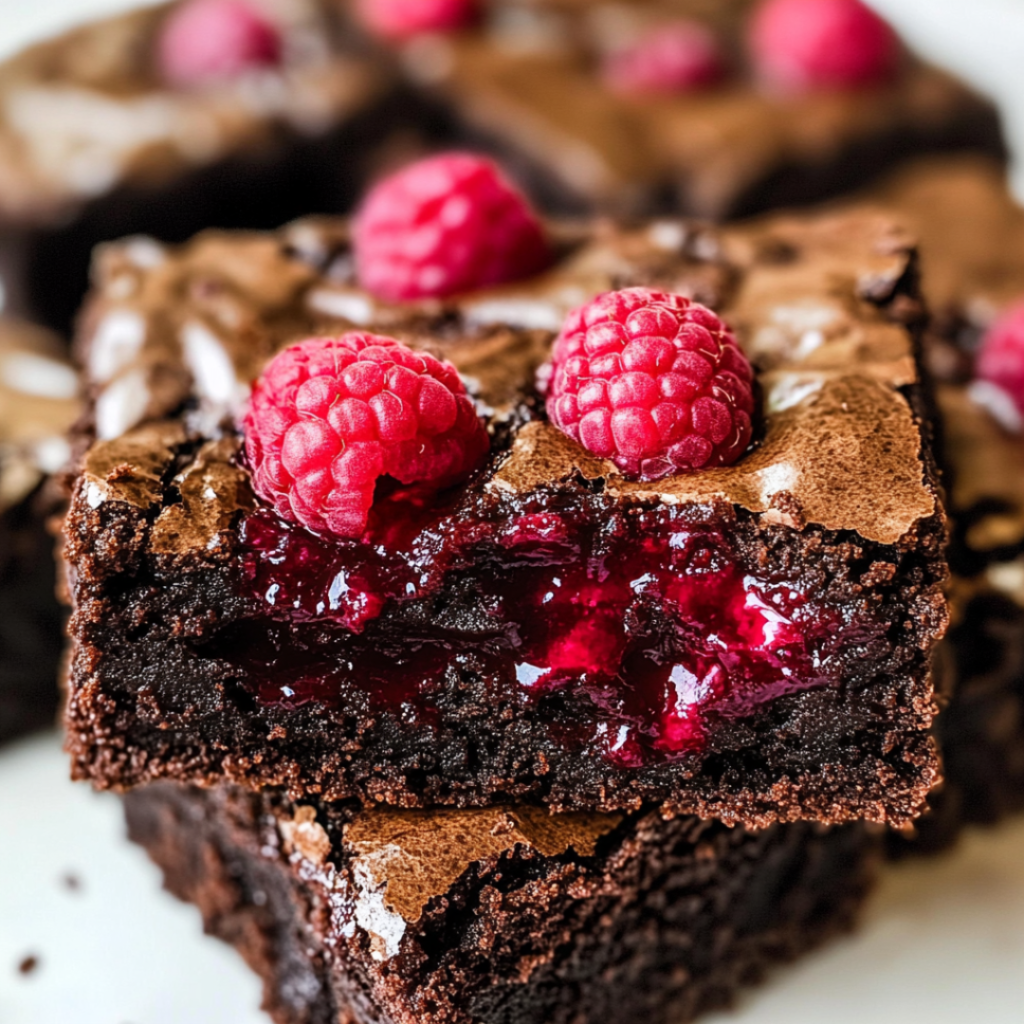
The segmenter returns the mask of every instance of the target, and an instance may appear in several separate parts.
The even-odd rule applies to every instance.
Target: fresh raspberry
[[[750,43],[753,57],[763,79],[771,86],[790,91],[868,86],[886,81],[895,73],[901,56],[900,44],[891,27],[879,16],[858,0],[766,0],[755,14],[751,26]]]
[[[280,515],[318,532],[328,532],[344,537],[360,537],[365,530],[377,480],[387,475],[405,485],[420,484],[439,490],[466,477],[489,449],[488,436],[454,366],[389,338],[354,331],[339,338],[311,338],[285,349],[270,362],[256,384],[245,420],[246,448],[256,492],[275,507]]]
[[[358,0],[358,13],[363,24],[378,36],[393,40],[403,40],[423,33],[453,31],[464,27],[473,22],[478,14],[477,0]]]
[[[570,314],[554,346],[547,409],[552,422],[594,454],[612,460],[624,473],[646,479],[734,463],[750,443],[753,407],[752,368],[728,328],[710,309],[681,296],[640,287],[605,294]]]
[[[1010,397],[1020,413],[1024,418],[1024,301],[1009,308],[993,323],[983,337],[977,356],[975,372],[977,378],[997,386]]]
[[[282,54],[282,41],[280,29],[256,8],[243,0],[189,0],[173,10],[166,20],[158,41],[158,60],[164,79],[177,86],[186,87],[231,79],[248,70],[280,64]]]
[[[472,154],[449,153],[419,161],[379,183],[366,198],[353,223],[353,245],[359,281],[366,290],[387,301],[442,297],[531,275],[547,265],[551,256],[541,225],[523,196],[506,180],[494,162]]]
[[[603,78],[610,88],[621,94],[671,94],[692,91],[714,84],[722,78],[725,66],[717,39],[705,26],[689,21],[677,21],[659,27],[633,44],[611,54],[603,65]]]

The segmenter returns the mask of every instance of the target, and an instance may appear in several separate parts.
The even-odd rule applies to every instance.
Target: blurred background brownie
[[[53,531],[47,529],[47,518],[59,509],[58,495],[47,487],[48,475],[62,469],[69,452],[64,438],[78,412],[76,375],[65,359],[60,341],[43,330],[0,318],[0,743],[29,730],[55,725],[58,699],[58,666],[64,649],[64,614],[57,602]]]
[[[448,115],[453,139],[494,150],[529,185],[533,194],[555,212],[679,213],[719,219],[747,215],[783,205],[812,202],[851,190],[917,152],[965,148],[1003,154],[996,109],[954,78],[907,53],[874,15],[842,3],[838,17],[870,22],[867,29],[823,26],[815,41],[815,8],[835,5],[770,4],[787,10],[764,12],[752,0],[638,0],[634,2],[574,2],[570,0],[497,0],[484,6],[479,21],[468,28],[402,41],[403,63],[412,80],[428,91]],[[876,51],[854,56],[852,68],[842,66],[854,36]],[[806,75],[790,70],[800,60],[808,67]],[[769,21],[790,20],[781,34]]]
[[[1024,806],[1024,419],[1012,383],[1014,357],[1024,367],[1024,318],[1013,313],[1024,300],[1024,211],[1009,193],[1003,166],[978,155],[920,159],[894,174],[870,194],[870,202],[885,204],[920,240],[922,289],[933,317],[924,353],[937,383],[940,445],[946,480],[947,507],[951,515],[952,625],[941,647],[937,673],[945,704],[935,724],[943,755],[945,783],[929,799],[932,810],[902,837],[915,850],[946,847],[967,823],[992,823]],[[1012,379],[994,383],[979,354],[989,347],[1002,319],[1005,350],[997,361],[1010,369]]]
[[[729,1004],[740,988],[850,926],[874,876],[879,843],[863,826],[784,825],[754,833],[688,817],[665,821],[655,812],[621,816],[550,815],[534,808],[507,806],[471,811],[356,810],[344,804],[293,804],[273,794],[256,795],[226,786],[205,791],[163,783],[137,790],[124,798],[130,835],[162,869],[168,890],[200,907],[207,931],[234,945],[264,981],[264,1007],[278,1024],[394,1022],[400,1024],[593,1024],[641,1019],[656,1024],[682,1024],[704,1011]]]
[[[9,309],[66,331],[86,289],[90,250],[101,241],[144,232],[166,240],[182,240],[206,227],[273,227],[303,213],[348,209],[372,162],[376,144],[412,117],[413,105],[399,84],[393,64],[353,29],[336,0],[178,0],[99,20],[32,47],[0,65],[0,266]]]

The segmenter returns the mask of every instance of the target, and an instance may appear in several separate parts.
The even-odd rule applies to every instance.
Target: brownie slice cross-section
[[[943,528],[927,434],[918,415],[913,252],[883,218],[789,221],[721,236],[674,222],[567,237],[559,263],[539,279],[446,303],[385,307],[354,288],[343,224],[305,223],[276,236],[208,236],[139,265],[133,242],[107,252],[79,342],[93,413],[65,531],[74,605],[67,728],[75,775],[117,789],[162,779],[288,787],[289,792],[418,806],[534,802],[559,810],[618,810],[656,801],[675,811],[758,825],[795,818],[905,822],[917,814],[936,778],[930,655],[945,626]],[[417,512],[381,493],[363,543],[328,540],[281,521],[252,494],[234,423],[250,382],[273,351],[302,337],[345,330],[356,322],[434,349],[455,363],[474,390],[493,437],[488,462],[475,477]],[[606,289],[646,283],[695,296],[725,314],[760,371],[759,443],[733,467],[632,482],[561,434],[544,417],[534,378],[566,309]]]
[[[860,824],[826,828],[801,822],[754,833],[688,817],[665,821],[655,813],[615,816],[554,816],[530,806],[438,811],[362,810],[343,805],[291,804],[277,796],[221,787],[206,791],[162,782],[130,793],[125,800],[130,835],[162,869],[168,890],[200,907],[207,930],[235,946],[264,980],[264,1005],[277,1024],[526,1024],[598,1024],[642,1018],[661,1024],[680,1024],[709,1009],[729,1003],[738,989],[849,926],[875,871],[879,840]]]

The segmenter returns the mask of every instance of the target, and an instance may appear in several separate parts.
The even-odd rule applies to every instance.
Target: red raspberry
[[[766,0],[754,15],[750,37],[751,50],[762,77],[771,86],[790,91],[867,86],[887,81],[895,73],[901,56],[899,41],[888,24],[859,0]]]
[[[339,338],[312,338],[285,349],[270,362],[256,384],[245,420],[246,448],[256,492],[275,507],[280,515],[318,532],[328,532],[344,537],[360,537],[365,530],[377,480],[386,475],[404,484],[425,484],[437,490],[466,478],[489,448],[488,436],[454,366],[388,338],[354,331]]]
[[[735,462],[750,443],[753,406],[752,369],[727,326],[709,309],[684,297],[640,287],[605,294],[570,314],[554,346],[547,409],[552,422],[594,454],[612,460],[624,473],[648,479]]]
[[[1024,301],[1009,308],[994,322],[985,334],[978,352],[975,370],[977,378],[995,385],[1005,392],[1013,401],[1022,416],[1024,416]]]
[[[611,54],[604,64],[602,77],[611,89],[622,94],[682,93],[708,86],[720,80],[724,72],[724,63],[718,42],[713,33],[702,25],[688,21],[680,21],[660,26],[634,44]]]
[[[358,10],[361,21],[377,35],[387,39],[402,40],[427,32],[444,32],[460,29],[474,21],[478,12],[476,0],[358,0]]]
[[[541,225],[523,196],[507,181],[493,161],[471,154],[451,153],[425,159],[402,170],[378,184],[367,197],[353,222],[353,248],[361,286],[387,302],[442,297],[531,275],[547,265],[551,256]]]
[[[278,27],[245,0],[189,0],[173,10],[164,23],[158,42],[158,59],[164,78],[174,85],[184,87],[231,79],[250,69],[278,65],[282,54],[282,39]]]

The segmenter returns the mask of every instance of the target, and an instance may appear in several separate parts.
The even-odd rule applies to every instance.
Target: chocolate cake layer
[[[53,537],[45,522],[57,509],[56,494],[49,493],[46,476],[62,467],[69,454],[64,436],[78,413],[76,376],[62,353],[62,345],[46,332],[11,320],[0,320],[0,743],[37,728],[52,726],[57,719],[59,661],[62,653],[64,614],[57,600]]]
[[[358,35],[335,0],[265,0],[261,7],[282,32],[281,65],[190,88],[169,83],[161,75],[157,44],[164,24],[182,3],[165,3],[98,20],[30,48],[0,65],[0,260],[9,308],[67,330],[88,286],[87,274],[92,248],[99,242],[141,232],[178,242],[207,227],[273,228],[296,216],[320,210],[343,212],[358,194],[381,140],[413,124],[415,103],[398,80],[396,67]]]
[[[200,907],[207,931],[234,945],[264,980],[264,1006],[278,1024],[590,1024],[648,1020],[655,1024],[679,1024],[722,1004],[781,960],[789,960],[849,925],[873,876],[878,842],[857,824],[831,830],[808,824],[777,826],[756,834],[692,818],[663,821],[658,815],[550,817],[529,807],[436,812],[350,809],[341,805],[292,805],[276,797],[221,787],[208,791],[157,783],[125,797],[129,833],[162,869],[168,890]]]
[[[413,41],[403,56],[407,72],[454,115],[454,137],[494,149],[550,208],[559,213],[684,214],[720,219],[747,215],[785,205],[817,201],[852,190],[915,154],[960,148],[1004,154],[998,119],[993,106],[944,73],[908,55],[893,81],[871,88],[782,95],[759,84],[745,54],[747,25],[754,5],[750,0],[636,0],[629,2],[566,3],[561,0],[492,3],[482,24],[474,31]],[[599,70],[609,55],[681,17],[708,25],[721,40],[729,69],[722,83],[676,95],[623,95],[608,87]]]
[[[384,307],[354,289],[343,224],[305,223],[276,236],[205,235],[179,251],[133,241],[105,252],[79,341],[97,439],[83,455],[66,527],[74,643],[66,724],[75,775],[115,789],[163,779],[288,787],[291,793],[419,805],[533,801],[564,810],[616,810],[661,801],[673,810],[759,825],[782,819],[909,821],[936,780],[929,654],[945,626],[944,524],[918,406],[913,252],[884,219],[825,221],[788,220],[719,237],[677,222],[566,239],[559,264],[540,279],[447,303]],[[290,341],[367,324],[442,353],[460,368],[489,419],[493,449],[484,471],[451,493],[412,539],[374,545],[331,543],[283,524],[258,505],[239,459],[234,418],[265,358]],[[758,444],[735,466],[637,484],[585,452],[546,422],[533,380],[566,309],[607,288],[648,283],[696,296],[725,314],[758,368],[762,394]],[[547,686],[552,644],[591,631],[602,662]],[[680,604],[660,595],[707,578],[713,588]],[[710,664],[718,683],[697,686],[694,666]],[[686,570],[694,550],[709,569]]]

